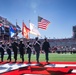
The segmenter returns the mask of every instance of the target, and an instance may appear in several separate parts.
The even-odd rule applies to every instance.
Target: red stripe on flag
[[[38,23],[38,28],[46,29],[50,22],[48,20],[44,19],[43,19],[39,22]]]

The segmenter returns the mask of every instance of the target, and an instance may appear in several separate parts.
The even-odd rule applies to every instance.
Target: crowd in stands
[[[56,53],[61,54],[65,53],[66,55],[66,53],[75,54],[76,52],[76,39],[71,39],[73,38],[69,39],[38,39],[40,40],[36,39],[27,39],[29,40],[25,39],[21,38],[23,39],[15,39],[17,40],[13,39],[8,40],[10,41],[6,40],[0,40],[0,53],[1,61],[3,61],[4,55],[7,54],[9,55],[7,59],[8,60],[9,58],[11,62],[11,54],[14,54],[15,61],[16,63],[17,58],[17,54],[18,54],[22,55],[20,57],[22,58],[22,62],[24,62],[24,54],[28,54],[29,59],[29,63],[31,59],[31,54],[36,54],[36,59],[38,63],[39,61],[40,52],[41,53],[45,53],[47,63],[48,61],[48,53]]]
[[[70,54],[75,53],[76,53],[76,39],[69,38],[71,39],[68,38],[66,39],[48,39],[50,44],[50,51],[48,52],[53,53],[72,53]],[[22,39],[25,45],[26,45],[26,41],[29,41],[26,39]],[[3,41],[1,40],[3,43],[4,44],[8,43],[8,41],[7,40]],[[31,44],[33,41],[34,43],[34,39],[30,39]],[[34,48],[32,48],[32,53],[36,53],[34,51]],[[13,40],[10,40],[10,44],[11,43],[15,40],[11,39]],[[43,43],[43,39],[40,39],[41,43]],[[6,51],[5,49],[5,54],[7,54]],[[19,44],[19,40],[21,39],[16,40],[18,41]],[[41,49],[42,49],[42,48],[41,47]],[[26,53],[27,53],[27,52],[26,51]],[[42,53],[43,53],[43,52],[42,51]]]

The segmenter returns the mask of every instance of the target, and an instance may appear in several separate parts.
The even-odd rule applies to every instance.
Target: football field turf
[[[69,61],[69,62],[73,61],[74,62],[75,61],[76,63],[76,54],[72,54],[68,53],[64,54],[66,53],[62,54],[52,53],[49,53],[49,62],[54,62],[52,61],[56,62],[55,61],[57,62],[62,61],[66,62],[64,61]],[[41,63],[42,61],[45,62],[46,61],[45,58],[45,54],[42,54],[41,52],[39,59]],[[36,54],[32,54],[31,57],[31,62],[34,61],[32,62],[36,61]],[[28,54],[25,54],[24,56],[24,60],[27,61],[28,61]],[[20,61],[21,61],[20,55],[18,53],[17,60]],[[7,56],[9,55],[4,55],[4,61],[8,60],[7,59]],[[12,54],[12,56],[12,62],[14,59]]]
[[[76,75],[76,54],[69,54],[71,53],[64,54],[50,53],[49,54],[49,64],[46,63],[45,58],[45,54],[40,54],[40,64],[36,63],[36,54],[34,55],[32,54],[31,58],[31,62],[29,65],[28,60],[28,54],[25,54],[24,59],[25,57],[25,59],[24,63],[21,63],[21,59],[19,53],[18,55],[17,59],[18,57],[18,59],[16,63],[13,62],[14,61],[13,54],[12,57],[12,62],[7,62],[7,56],[9,55],[4,55],[4,62],[1,62],[0,65],[0,75]]]

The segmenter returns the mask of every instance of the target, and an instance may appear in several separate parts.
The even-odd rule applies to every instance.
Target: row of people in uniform
[[[25,48],[27,49],[28,57],[28,61],[30,64],[31,60],[32,47],[34,47],[36,54],[36,59],[37,63],[39,63],[39,59],[41,47],[41,43],[38,38],[39,37],[36,37],[35,41],[32,46],[32,42],[31,44],[30,41],[27,41],[26,47],[25,46],[21,40],[19,44],[15,41],[11,44],[11,47],[10,44],[7,44],[6,46],[6,50],[8,54],[8,56],[7,61],[8,59],[11,63],[11,48],[12,48],[14,55],[15,63],[17,61],[18,47],[19,49],[20,56],[22,60],[23,63],[24,61]],[[50,45],[48,41],[47,42],[47,38],[43,39],[45,40],[42,45],[42,50],[44,50],[46,58],[45,57],[47,63],[49,59],[48,56]],[[0,44],[0,48],[1,58],[2,63],[3,62],[4,54],[4,50],[1,42]],[[2,53],[2,51],[3,51],[3,52]]]

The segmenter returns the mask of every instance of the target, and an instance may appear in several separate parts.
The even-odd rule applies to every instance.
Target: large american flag
[[[45,29],[45,31],[50,23],[49,21],[39,16],[38,17],[38,28]]]

